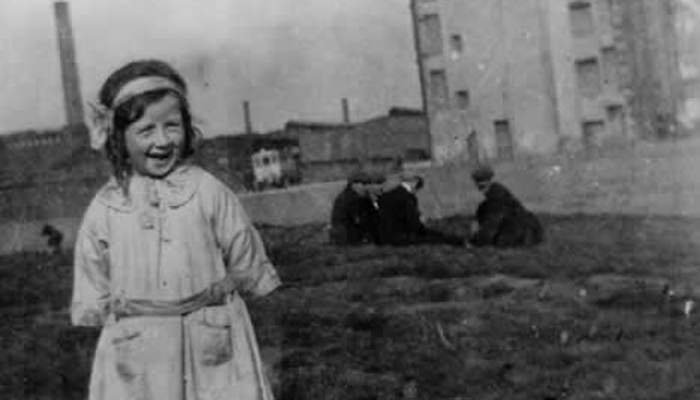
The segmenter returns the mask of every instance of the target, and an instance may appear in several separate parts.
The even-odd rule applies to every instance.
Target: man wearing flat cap
[[[384,192],[378,199],[379,213],[379,225],[378,229],[379,237],[378,244],[400,246],[415,244],[448,244],[458,246],[463,246],[464,238],[444,234],[430,229],[424,226],[420,219],[420,214],[416,192],[423,187],[423,179],[419,176],[404,173],[400,175],[400,184]]]
[[[494,171],[488,166],[482,165],[473,170],[472,178],[478,190],[484,195],[484,199],[478,206],[469,242],[472,246],[484,246],[507,247],[530,246],[543,242],[543,229],[537,217],[525,208],[517,198],[503,185],[494,180]]]
[[[338,245],[356,245],[368,240],[367,229],[367,209],[371,204],[368,197],[366,185],[370,183],[371,177],[367,174],[363,172],[356,172],[349,176],[346,187],[336,198],[333,204],[331,214],[331,222],[330,239],[331,243]]]

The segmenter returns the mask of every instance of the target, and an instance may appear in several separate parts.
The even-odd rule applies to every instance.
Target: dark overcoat
[[[480,246],[512,247],[519,246],[529,246],[541,243],[544,239],[543,229],[539,220],[532,212],[528,211],[514,195],[504,186],[497,182],[493,182],[485,193],[485,198],[479,205],[476,212],[476,218],[479,228],[471,237],[470,241],[473,245]]]

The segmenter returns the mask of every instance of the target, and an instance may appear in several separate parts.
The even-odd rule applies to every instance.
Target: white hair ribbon
[[[152,91],[166,89],[171,90],[183,97],[186,95],[184,88],[168,78],[157,76],[148,76],[134,79],[125,84],[115,96],[111,107],[107,107],[100,103],[94,103],[88,102],[91,111],[89,124],[90,128],[90,143],[92,148],[96,150],[102,149],[113,130],[113,126],[114,110],[120,105],[132,98],[141,94]]]
[[[111,133],[113,121],[113,110],[106,107],[99,103],[97,104],[88,101],[90,108],[89,134],[90,138],[90,144],[93,149],[98,150],[103,149],[108,137]]]

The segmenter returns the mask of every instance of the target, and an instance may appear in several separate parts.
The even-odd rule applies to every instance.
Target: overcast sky
[[[420,96],[408,0],[69,0],[84,101],[93,99],[100,85],[112,70],[135,58],[156,57],[173,63],[189,81],[194,113],[204,120],[209,135],[243,130],[241,101],[251,101],[254,128],[261,131],[276,129],[289,119],[336,121],[341,119],[340,97],[348,97],[351,108],[351,119],[361,119],[385,113],[392,106],[420,107]],[[0,5],[0,132],[31,128],[57,127],[65,123],[52,0],[1,0]]]

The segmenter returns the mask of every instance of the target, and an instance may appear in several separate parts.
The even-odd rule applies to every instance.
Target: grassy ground
[[[322,226],[309,226],[287,229],[267,227],[261,228],[270,253],[287,285],[270,297],[248,302],[279,399],[686,399],[700,397],[700,339],[696,309],[684,314],[685,301],[693,297],[700,254],[695,245],[700,239],[700,220],[609,216],[543,217],[549,237],[546,244],[530,250],[457,249],[445,246],[420,246],[408,248],[379,248],[372,246],[341,248],[325,245]],[[0,303],[4,322],[0,328],[0,398],[84,399],[97,331],[70,327],[62,310],[70,297],[71,272],[69,255],[56,258],[29,253],[0,258]],[[436,227],[455,233],[465,233],[467,218],[457,217],[433,222]]]

